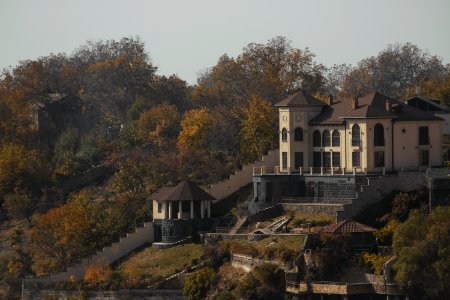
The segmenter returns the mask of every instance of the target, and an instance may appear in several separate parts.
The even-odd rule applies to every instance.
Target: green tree
[[[183,294],[189,299],[193,300],[197,300],[204,299],[207,293],[215,284],[217,280],[216,274],[213,269],[207,268],[202,269],[194,272],[188,275],[184,281],[183,290]]]
[[[412,211],[408,219],[405,223],[399,225],[395,232],[393,240],[393,251],[398,256],[398,260],[395,266],[397,282],[411,293],[410,294],[418,298],[437,299],[448,299],[448,288],[450,285],[450,207],[437,207],[428,215],[424,215],[418,210]]]

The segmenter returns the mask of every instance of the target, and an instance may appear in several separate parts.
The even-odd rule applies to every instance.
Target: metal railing
[[[450,168],[429,168],[426,170],[426,174],[428,178],[450,178]]]
[[[351,204],[357,198],[339,197],[283,197],[280,199],[280,203],[300,203],[317,203],[336,204]]]

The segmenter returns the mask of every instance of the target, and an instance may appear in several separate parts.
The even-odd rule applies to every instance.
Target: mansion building
[[[415,169],[421,167],[438,166],[442,164],[442,152],[443,120],[432,113],[417,108],[376,92],[357,98],[340,98],[334,99],[330,95],[325,103],[303,92],[299,92],[274,105],[279,108],[280,154],[280,164],[278,172],[331,173],[370,173],[393,172],[402,170]]]

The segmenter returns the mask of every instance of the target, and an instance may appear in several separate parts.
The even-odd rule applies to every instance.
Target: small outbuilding
[[[193,235],[195,230],[207,231],[211,226],[211,203],[215,198],[190,181],[186,180],[174,187],[164,187],[151,195],[150,197],[153,207],[153,220],[155,228],[155,241],[159,242],[168,243],[176,242]]]
[[[372,227],[355,221],[350,219],[347,219],[326,227],[320,232],[328,234],[347,234],[351,236],[352,242],[352,248],[356,251],[363,251],[372,250],[376,243],[375,236],[372,234],[378,230]]]

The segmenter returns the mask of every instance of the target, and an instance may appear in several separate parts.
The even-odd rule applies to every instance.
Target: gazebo
[[[208,220],[211,216],[211,203],[215,198],[200,188],[195,184],[186,180],[174,187],[163,187],[149,197],[151,198],[153,207],[153,220],[155,227],[155,241],[158,241],[160,236],[162,242],[176,242],[192,234],[193,226],[197,229],[206,230],[210,224]]]

